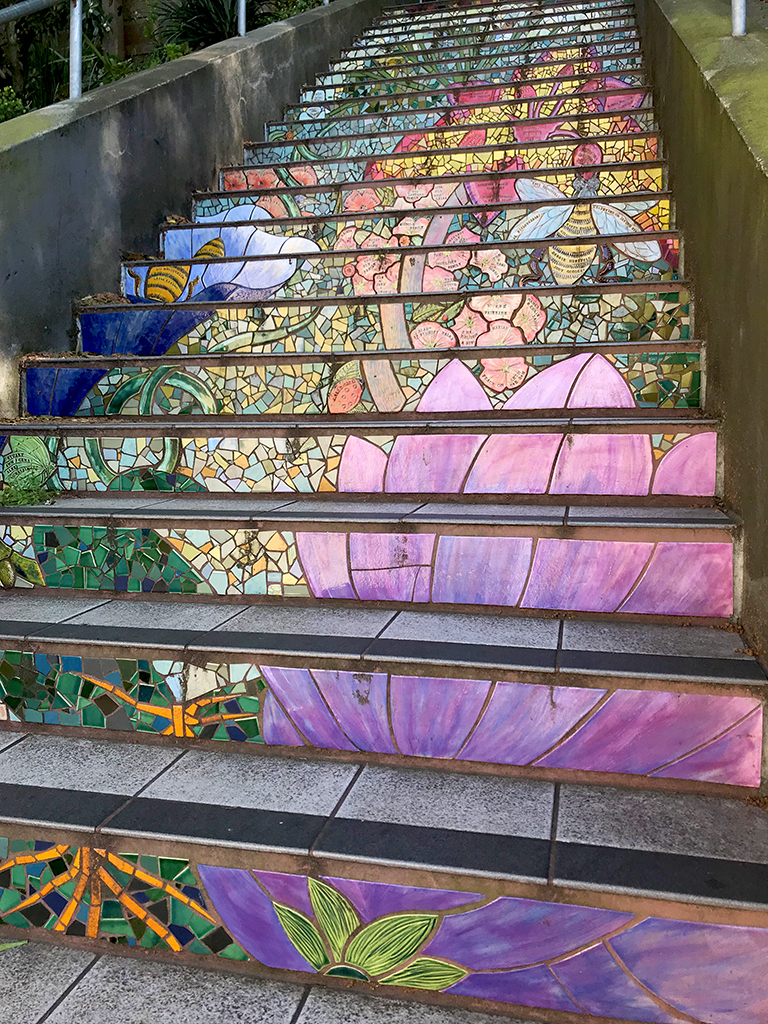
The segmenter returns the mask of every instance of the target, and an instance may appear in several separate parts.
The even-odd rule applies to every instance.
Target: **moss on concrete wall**
[[[731,38],[729,0],[638,0],[638,12],[662,129],[667,141],[671,185],[675,191],[678,221],[685,234],[686,264],[692,278],[696,302],[695,334],[707,342],[707,411],[723,417],[724,500],[743,520],[746,535],[742,619],[758,649],[768,654],[768,32],[752,24],[746,39]]]

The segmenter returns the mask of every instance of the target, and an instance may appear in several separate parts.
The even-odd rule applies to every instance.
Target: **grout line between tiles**
[[[339,812],[344,803],[357,782],[365,767],[365,764],[360,764],[357,769],[353,777],[345,788],[341,796],[312,843],[308,852],[310,857],[314,856],[316,848]]]
[[[548,871],[548,885],[554,884],[556,865],[557,833],[558,829],[561,783],[556,783],[554,787],[551,828],[550,837],[550,849]]]
[[[49,1019],[52,1014],[63,1002],[100,960],[103,956],[99,953],[93,959],[80,973],[71,984],[66,987],[64,991],[60,995],[44,1013],[37,1019],[36,1024],[42,1024]]]
[[[292,1016],[289,1024],[298,1024],[300,1018],[312,989],[312,985],[306,985],[303,990],[298,1003]]]
[[[95,826],[94,833],[98,833],[102,829],[108,825],[111,820],[128,806],[146,790],[151,785],[177,764],[190,751],[184,749],[164,767],[134,793],[128,796],[124,802],[112,812],[101,822]]]

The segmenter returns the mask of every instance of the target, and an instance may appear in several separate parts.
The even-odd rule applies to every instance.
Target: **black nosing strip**
[[[272,654],[335,656],[360,658],[370,642],[370,638],[305,634],[281,634],[240,632],[222,630],[203,635],[206,641],[203,645],[203,637],[197,637],[187,645],[189,649],[204,649],[248,651],[262,656]]]
[[[650,676],[697,680],[735,681],[766,684],[766,675],[756,661],[751,659],[690,657],[670,655],[588,651],[564,649],[559,654],[559,671],[564,672],[608,674],[634,676]]]
[[[390,639],[384,636],[373,641],[365,651],[365,659],[390,658],[394,660],[417,662],[443,662],[457,664],[468,664],[517,669],[536,669],[555,672],[556,649],[546,649],[438,641]]]
[[[183,750],[149,780],[134,794],[128,797],[121,806],[117,808],[110,814],[97,826],[96,832],[107,826],[112,819],[117,815],[135,799],[139,797],[151,785],[177,764],[186,754],[187,750]]]
[[[310,856],[314,855],[315,849],[321,842],[324,835],[338,814],[338,813],[363,772],[365,766],[362,764],[357,767],[356,772],[344,790],[312,845],[309,852]]]
[[[48,824],[54,827],[73,828],[79,831],[93,831],[99,823],[119,808],[125,801],[125,795],[52,788],[4,782],[0,784],[0,819],[20,823],[28,822],[37,826]]]
[[[720,901],[768,905],[768,865],[674,853],[623,849],[557,841],[557,867],[554,882],[561,885],[572,883],[589,888],[609,887],[615,889],[666,893]]]
[[[36,1024],[44,1024],[86,976],[101,958],[101,954],[97,954],[91,961],[64,990],[49,1007],[36,1022]]]
[[[220,844],[294,853],[307,854],[326,821],[326,816],[291,812],[217,805],[186,801],[141,797],[133,799],[113,817],[104,832],[108,834],[126,834],[213,845]]]
[[[336,817],[324,833],[323,842],[314,849],[314,855],[418,867],[433,867],[439,870],[456,870],[486,875],[533,879],[547,881],[550,843],[548,839],[492,834],[479,834],[475,832]]]

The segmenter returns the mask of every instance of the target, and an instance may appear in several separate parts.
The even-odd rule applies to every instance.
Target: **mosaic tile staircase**
[[[54,505],[0,508],[0,646],[0,940],[22,934],[48,940],[199,964],[549,1019],[763,1023],[768,990],[761,965],[768,950],[768,818],[759,805],[765,675],[737,631],[738,526],[717,507],[717,424],[701,412],[703,343],[694,336],[679,237],[631,5],[597,1],[521,3],[392,7],[245,153],[243,166],[221,170],[220,191],[196,195],[192,223],[176,217],[161,230],[161,259],[126,254],[121,295],[92,297],[78,310],[79,354],[30,357],[22,366],[23,420],[1,427],[4,482],[62,490]]]

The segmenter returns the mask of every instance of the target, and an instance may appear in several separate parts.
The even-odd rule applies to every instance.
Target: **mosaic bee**
[[[517,182],[517,193],[522,201],[537,202],[575,198],[575,203],[540,208],[524,217],[511,232],[510,239],[521,240],[551,237],[567,239],[598,234],[616,234],[643,233],[631,215],[604,203],[586,202],[597,197],[599,189],[599,171],[583,175],[577,175],[574,180],[574,197],[569,197],[553,184],[537,179],[522,179]],[[610,245],[582,244],[556,244],[536,251],[531,260],[532,272],[526,280],[539,280],[544,275],[539,262],[546,256],[554,280],[561,285],[573,285],[586,274],[598,254],[600,260],[596,277],[598,281],[604,280],[614,268],[611,246],[624,255],[649,264],[661,259],[661,249],[656,241],[639,240],[635,241],[617,241]],[[623,204],[631,213],[639,214],[655,205],[656,200]]]
[[[144,287],[144,298],[154,302],[172,303],[180,299],[186,289],[186,298],[190,299],[195,287],[199,281],[199,276],[190,281],[192,265],[173,265],[161,264],[150,268],[143,283]],[[194,255],[194,259],[214,259],[225,256],[225,244],[221,238],[215,238],[200,247]],[[128,273],[136,283],[138,290],[142,288],[142,278],[128,267]]]

